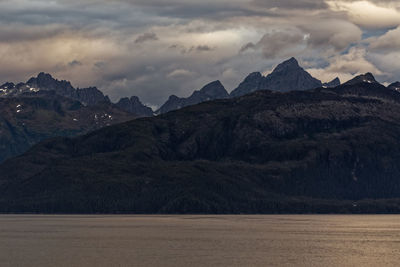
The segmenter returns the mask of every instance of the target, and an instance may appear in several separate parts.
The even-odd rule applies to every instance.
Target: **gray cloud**
[[[304,49],[303,45],[305,44],[306,38],[305,34],[296,29],[284,29],[280,30],[275,30],[264,35],[261,39],[257,44],[249,43],[244,46],[239,51],[243,52],[250,49],[261,49],[262,53],[265,58],[275,58],[286,57],[290,55],[294,55],[298,52]]]
[[[196,47],[196,50],[201,52],[206,51],[210,51],[214,49],[212,48],[207,45],[200,45]]]
[[[158,39],[157,35],[154,33],[144,33],[144,34],[137,37],[135,41],[135,43],[142,43],[150,41],[157,41]]]
[[[337,74],[345,79],[358,71],[377,71],[382,79],[397,79],[400,59],[398,31],[396,23],[399,6],[398,1],[364,1],[366,9],[356,10],[360,1],[337,1],[309,0],[284,0],[278,1],[240,0],[63,0],[0,0],[0,54],[4,68],[0,68],[0,82],[25,80],[41,71],[49,72],[61,79],[68,79],[76,86],[83,87],[96,85],[115,100],[123,96],[138,95],[144,102],[159,106],[172,94],[186,96],[211,80],[220,79],[228,89],[232,89],[250,72],[257,71],[268,72],[277,64],[288,57],[295,56],[318,77],[325,79]],[[378,12],[364,12],[371,7]]]
[[[267,1],[261,0],[254,0],[253,3],[254,4],[260,7],[270,8],[291,9],[322,9],[327,7],[327,5],[324,0],[271,0]]]
[[[83,63],[77,60],[74,60],[70,62],[67,64],[71,67],[82,66],[83,64]]]
[[[240,51],[238,52],[245,52],[249,50],[255,50],[257,47],[257,45],[253,44],[255,43],[250,42],[241,47]]]
[[[398,51],[400,46],[400,27],[397,28],[389,31],[385,34],[376,38],[372,38],[370,45],[370,48],[375,51]]]
[[[347,15],[348,19],[364,28],[377,29],[395,27],[400,24],[400,12],[399,5],[398,1],[378,1],[380,0],[372,1],[361,1],[339,0],[340,1],[327,0],[327,5],[328,3],[330,9],[337,12],[341,12]]]
[[[350,44],[357,43],[362,39],[362,33],[361,29],[352,23],[345,21],[334,19],[329,19],[327,20],[323,20],[317,23],[312,23],[300,26],[309,35],[307,39],[309,45],[316,47],[323,47],[325,50],[328,46],[334,48],[336,52],[346,49]]]
[[[239,52],[241,53],[249,51],[261,50],[265,58],[279,58],[307,53],[313,50],[318,51],[323,50],[319,53],[328,54],[336,54],[347,49],[351,45],[360,42],[362,37],[362,32],[358,27],[351,23],[343,21],[330,19],[326,20],[322,20],[317,23],[308,23],[300,24],[296,27],[275,29],[267,33],[256,43],[250,42],[242,46]]]

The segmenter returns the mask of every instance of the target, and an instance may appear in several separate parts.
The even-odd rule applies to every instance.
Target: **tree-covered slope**
[[[41,143],[22,156],[12,159],[0,166],[0,212],[80,212],[177,213],[260,213],[283,212],[395,212],[400,210],[400,170],[398,163],[400,155],[400,94],[377,83],[362,82],[338,87],[284,93],[261,91],[238,98],[208,102],[165,114],[157,117],[140,119],[102,129],[77,138],[58,138]]]
[[[4,98],[0,98],[0,163],[8,158],[19,155],[26,151],[35,144],[46,139],[59,136],[66,136],[70,137],[80,135],[100,128],[106,126],[130,120],[135,118],[135,116],[121,110],[108,103],[100,103],[90,106],[83,106],[80,102],[60,96],[50,91],[43,91],[43,92],[23,94],[19,96]]]

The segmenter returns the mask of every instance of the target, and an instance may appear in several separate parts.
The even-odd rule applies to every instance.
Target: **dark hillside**
[[[4,212],[51,212],[202,213],[347,212],[400,212],[400,167],[400,99],[397,92],[375,83],[362,82],[351,85],[343,85],[332,89],[322,88],[309,91],[296,91],[285,93],[261,91],[238,98],[208,102],[165,114],[157,117],[140,119],[108,127],[77,138],[58,138],[41,143],[22,156],[9,160],[0,167],[0,209]]]

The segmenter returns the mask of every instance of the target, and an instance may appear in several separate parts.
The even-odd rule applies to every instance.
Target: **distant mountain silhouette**
[[[332,88],[339,86],[341,83],[340,79],[337,76],[335,79],[329,82],[325,83],[322,85],[323,87]]]
[[[53,91],[57,94],[61,96],[80,101],[82,104],[90,106],[95,105],[102,102],[106,102],[110,103],[110,99],[95,87],[76,89],[72,86],[70,82],[64,80],[60,81],[54,78],[49,74],[41,72],[37,77],[30,78],[26,83],[20,83],[16,85],[13,83],[6,83],[0,87],[0,97],[13,97],[18,96],[25,93],[43,91]]]
[[[28,87],[30,91],[45,90],[51,91],[51,90],[55,91],[58,95],[66,97],[77,100],[86,105],[94,105],[103,102],[110,102],[109,98],[105,96],[102,92],[95,87],[85,88],[81,89],[77,89],[73,88],[70,82],[66,81],[59,81],[55,79],[49,74],[44,73],[40,73],[36,78],[32,78],[24,85],[20,84],[19,88]]]
[[[110,99],[106,96],[98,89],[96,87],[80,88],[75,89],[69,81],[55,79],[49,74],[43,72],[38,74],[38,76],[30,79],[25,83],[20,83],[16,84],[8,82],[0,86],[0,97],[17,97],[26,93],[32,93],[42,91],[53,91],[58,95],[79,101],[84,105],[91,106],[101,103],[111,103]],[[132,97],[131,99],[125,98],[121,99],[117,106],[128,112],[132,113],[138,117],[148,116],[152,116],[153,113],[151,109],[143,105],[137,97]],[[139,112],[139,114],[135,114],[134,112]]]
[[[314,78],[300,66],[295,58],[292,58],[278,65],[273,72],[265,77],[259,72],[254,72],[248,75],[242,83],[235,89],[229,95],[223,86],[219,81],[213,82],[207,85],[199,91],[195,91],[189,98],[181,98],[174,95],[170,96],[166,103],[162,105],[160,109],[155,112],[158,114],[162,114],[170,111],[179,109],[187,106],[201,103],[207,101],[242,96],[249,93],[261,90],[268,90],[284,92],[296,90],[305,90],[312,89],[323,86],[331,88],[340,85],[340,79],[336,78],[330,82],[322,84],[322,82]]]
[[[118,107],[125,111],[126,111],[139,117],[150,117],[154,115],[154,113],[152,109],[142,104],[142,103],[138,97],[134,96],[130,97],[132,98],[121,98],[117,104],[115,105]]]
[[[292,58],[278,65],[273,71],[272,73],[264,77],[259,73],[251,73],[239,86],[239,87],[233,90],[230,95],[234,97],[242,96],[255,91],[264,90],[268,90],[284,92],[295,90],[304,90],[317,88],[322,86],[322,82],[314,78],[300,66],[295,58]]]
[[[170,96],[167,102],[163,105],[161,107],[156,113],[158,114],[162,114],[170,111],[179,109],[188,106],[198,104],[203,102],[212,100],[228,98],[229,94],[221,83],[220,81],[215,81],[208,84],[198,91],[195,91],[190,97],[186,98],[180,98],[174,95]]]
[[[375,79],[372,73],[367,73],[365,74],[364,74],[357,76],[354,78],[346,82],[345,85],[352,85],[362,83],[372,83],[376,84],[378,83]]]
[[[235,97],[242,96],[249,93],[261,90],[266,90],[264,87],[265,79],[260,72],[254,72],[250,74],[249,74],[241,84],[235,89],[231,92],[230,96]]]

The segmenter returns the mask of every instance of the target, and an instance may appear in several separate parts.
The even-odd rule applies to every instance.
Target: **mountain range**
[[[235,89],[229,94],[220,81],[215,81],[208,84],[198,91],[194,91],[192,95],[187,98],[178,97],[173,95],[155,112],[150,108],[144,105],[137,96],[127,97],[121,98],[116,104],[116,106],[138,117],[148,117],[157,114],[161,114],[188,106],[218,99],[222,99],[241,96],[255,91],[264,90],[278,91],[283,92],[293,90],[304,90],[316,88],[321,86],[328,87],[334,87],[340,85],[340,80],[336,77],[332,82],[324,83],[313,77],[300,66],[295,57],[283,62],[276,67],[271,74],[264,77],[260,72],[252,73]],[[0,86],[0,97],[17,97],[22,94],[31,92],[46,91],[55,91],[58,95],[73,99],[89,106],[104,102],[111,103],[110,99],[95,87],[81,88],[74,88],[69,81],[54,79],[50,74],[44,73],[40,73],[37,77],[33,77],[25,83],[20,83],[16,84],[8,82]]]
[[[312,89],[323,86],[326,87],[335,87],[341,84],[339,78],[337,78],[327,83],[323,83],[319,80],[313,77],[299,65],[298,61],[294,57],[278,65],[271,73],[264,77],[260,72],[255,72],[248,75],[240,85],[229,94],[219,80],[207,85],[200,90],[194,92],[189,98],[180,98],[174,95],[170,96],[166,103],[155,113],[161,114],[188,106],[212,100],[223,99],[231,97],[239,97],[256,91],[265,90],[284,92],[295,90],[305,90]]]
[[[95,87],[81,88],[74,88],[69,81],[55,79],[49,74],[41,72],[37,77],[33,77],[25,83],[20,83],[16,84],[8,82],[0,86],[0,98],[8,97],[17,97],[27,93],[33,93],[41,91],[54,91],[57,95],[76,100],[86,106],[92,106],[101,103],[106,103],[111,104],[109,97],[104,95],[100,90]],[[118,107],[137,116],[137,117],[152,116],[153,112],[149,112],[148,108],[141,103],[137,97],[132,97],[131,99],[127,99],[132,103],[127,104],[126,98],[121,99],[117,104]]]
[[[40,73],[37,77],[33,77],[25,83],[20,83],[16,84],[8,82],[1,86],[0,87],[0,97],[13,97],[18,96],[25,93],[43,91],[53,91],[57,94],[65,97],[80,101],[83,105],[93,105],[97,104],[101,102],[110,102],[109,98],[107,97],[100,91],[97,88],[93,87],[81,89],[76,89],[72,86],[70,82],[64,80],[60,81],[56,80],[49,74],[44,73]]]
[[[218,99],[226,99],[236,95],[268,88],[279,91],[285,91],[288,85],[295,90],[302,90],[322,85],[320,81],[314,78],[300,67],[296,59],[292,58],[278,65],[270,75],[264,77],[259,73],[250,74],[240,86],[229,95],[220,81],[211,82],[187,98],[180,98],[172,95],[165,104],[155,112],[143,104],[137,96],[121,98],[117,103],[113,104],[108,97],[95,87],[81,88],[74,88],[69,81],[55,79],[49,73],[39,73],[37,77],[32,77],[25,83],[16,84],[8,82],[0,86],[0,100],[4,112],[0,116],[1,124],[0,131],[7,134],[2,135],[2,150],[0,154],[0,163],[6,159],[20,154],[36,143],[51,137],[62,136],[72,137],[105,126],[135,118],[155,116],[153,114],[162,114],[188,106]],[[68,114],[72,112],[68,106],[75,105],[87,118],[80,117],[77,122],[72,122]],[[113,119],[104,124],[93,121],[94,114],[107,114],[113,111]],[[332,87],[340,84],[340,80],[336,79],[330,83],[323,85],[325,87]],[[45,110],[41,105],[29,105],[38,102],[47,102]],[[15,108],[13,103],[19,103],[24,106],[25,110]],[[26,110],[35,115],[23,117]],[[56,130],[53,126],[45,127],[52,124],[57,125]],[[64,111],[56,110],[60,105]],[[38,131],[36,125],[42,125]],[[78,102],[80,105],[74,102],[69,103],[69,100]],[[85,126],[80,124],[86,122]],[[95,107],[90,109],[85,107]]]
[[[333,213],[400,212],[400,169],[397,162],[400,157],[400,94],[392,88],[380,84],[368,73],[336,87],[321,86],[315,89],[284,92],[262,90],[239,97],[210,101],[154,117],[138,119],[104,128],[76,138],[56,138],[45,141],[18,157],[8,160],[0,166],[0,212],[90,213],[300,213],[309,212]]]
[[[83,105],[81,102],[58,95],[55,91],[45,91],[40,91],[21,94],[17,97],[12,97],[0,98],[0,163],[8,158],[21,154],[37,143],[46,139],[59,136],[77,136],[110,125],[134,119],[136,116],[130,113],[124,111],[106,102],[101,102],[88,106]]]
[[[396,82],[386,87],[377,82],[371,73],[360,75],[342,84],[338,78],[325,84],[309,75],[293,58],[278,65],[271,74],[252,73],[229,95],[220,81],[211,82],[187,98],[172,97],[155,113],[136,97],[124,98],[114,105],[98,88],[75,89],[68,81],[59,81],[44,73],[21,84],[6,83],[0,87],[0,164],[0,193],[0,212],[83,213],[323,213],[400,213],[400,170],[396,161],[400,156],[400,83]]]
[[[54,79],[50,74],[40,73],[37,77],[33,77],[26,82],[16,84],[8,82],[0,86],[0,163],[8,158],[21,154],[35,144],[46,139],[59,136],[73,137],[107,126],[141,117],[153,116],[153,111],[141,103],[137,97],[123,98],[116,104],[111,103],[110,99],[95,87],[83,88],[74,88],[69,81]]]
[[[155,112],[158,114],[166,113],[170,111],[179,109],[188,106],[193,105],[212,100],[230,98],[228,93],[220,81],[215,81],[208,84],[198,91],[195,91],[190,97],[186,98],[180,98],[174,95],[170,96],[166,103],[158,110]]]
[[[116,102],[116,106],[123,110],[136,115],[139,117],[150,117],[154,115],[154,114],[153,110],[149,107],[143,105],[139,98],[136,96],[132,96],[131,98],[125,97],[126,98],[121,98],[117,104]]]
[[[322,86],[322,82],[319,80],[313,77],[301,67],[299,66],[298,61],[294,58],[292,58],[280,64],[274,69],[272,73],[264,77],[261,73],[258,72],[250,74],[239,86],[231,92],[231,96],[234,97],[242,96],[249,93],[260,90],[268,90],[284,92],[290,91],[294,89],[297,90],[304,90],[317,88]]]

